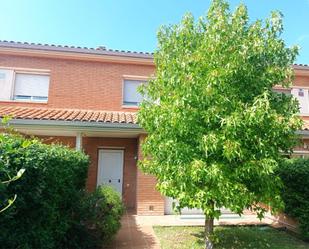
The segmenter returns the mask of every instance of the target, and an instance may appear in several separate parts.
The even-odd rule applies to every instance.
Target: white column
[[[76,150],[80,151],[82,148],[82,133],[80,132],[79,131],[76,135]]]

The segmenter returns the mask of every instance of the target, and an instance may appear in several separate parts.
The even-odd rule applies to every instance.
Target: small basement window
[[[38,74],[22,73],[16,73],[15,76],[14,92],[13,99],[15,100],[28,101],[47,102],[48,98],[49,81],[50,79],[49,75]]]
[[[140,85],[145,83],[145,81],[137,80],[124,80],[123,91],[123,105],[128,106],[137,106],[142,102],[143,98],[143,96],[138,92],[138,88]]]

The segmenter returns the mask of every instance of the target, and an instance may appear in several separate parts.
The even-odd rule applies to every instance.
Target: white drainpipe
[[[82,148],[82,133],[80,132],[79,131],[76,135],[76,150],[80,151]]]

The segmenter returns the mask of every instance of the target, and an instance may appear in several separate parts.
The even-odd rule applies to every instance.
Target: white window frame
[[[13,101],[20,102],[20,101],[25,102],[30,102],[47,103],[48,101],[49,93],[50,75],[49,73],[34,72],[24,71],[14,70],[13,81],[12,94],[11,98]],[[16,74],[26,74],[31,75],[48,76],[49,78],[49,82],[47,92],[48,92],[47,97],[47,99],[37,99],[37,97],[42,97],[40,96],[26,96],[31,98],[23,99],[22,98],[20,99],[16,98],[14,94],[15,93],[16,81]]]
[[[139,108],[139,104],[135,105],[130,105],[125,103],[124,99],[125,81],[139,81],[143,84],[147,83],[147,82],[149,79],[149,77],[145,76],[126,75],[123,75],[122,86],[122,93],[121,104],[123,108],[130,108],[137,109]]]
[[[39,103],[43,104],[48,102],[49,97],[50,81],[50,70],[44,69],[21,68],[12,67],[0,67],[0,69],[8,70],[12,70],[13,72],[13,76],[11,80],[12,84],[10,85],[12,85],[10,93],[10,98],[6,100],[0,100],[0,102],[22,102]],[[15,89],[16,81],[15,83],[16,78],[16,74],[19,74],[17,73],[24,74],[37,75],[41,75],[48,76],[49,78],[48,92],[47,99],[40,100],[35,98],[37,96],[30,96],[30,98],[26,99],[18,99],[14,98]]]

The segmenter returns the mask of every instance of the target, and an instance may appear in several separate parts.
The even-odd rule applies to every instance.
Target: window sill
[[[24,100],[0,100],[1,103],[23,103],[38,104],[46,104],[49,102],[47,101],[34,101],[28,100],[30,101]]]
[[[122,108],[127,109],[136,109],[137,110],[141,108],[138,106],[122,105]]]

